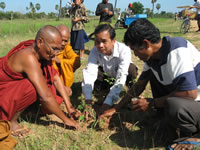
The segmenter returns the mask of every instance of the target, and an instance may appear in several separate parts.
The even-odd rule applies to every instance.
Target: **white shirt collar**
[[[112,58],[115,57],[119,57],[119,46],[117,40],[114,44],[114,46],[113,50],[114,48],[113,53],[108,57]],[[97,47],[96,48],[97,50],[101,56],[107,59],[107,56],[103,54],[99,51]]]

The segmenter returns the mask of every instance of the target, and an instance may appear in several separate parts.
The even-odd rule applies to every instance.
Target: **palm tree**
[[[56,9],[59,13],[59,5],[55,5],[55,11]]]
[[[154,11],[154,4],[155,4],[157,0],[152,0],[152,15]]]
[[[59,19],[61,16],[62,4],[62,0],[60,0],[60,4],[59,15]]]
[[[159,14],[159,8],[160,10],[161,6],[159,3],[156,5],[156,7],[158,11]]]
[[[39,12],[40,8],[41,8],[39,3],[38,2],[35,6],[36,10],[38,10]]]
[[[26,7],[27,10],[31,10],[32,16],[33,17],[36,11],[34,6],[32,2],[30,2],[29,7]]]
[[[33,8],[34,6],[32,2],[30,2],[29,7],[29,8]]]
[[[5,9],[6,5],[5,2],[1,2],[0,4],[0,8]]]

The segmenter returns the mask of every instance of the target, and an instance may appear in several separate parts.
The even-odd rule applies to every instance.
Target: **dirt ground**
[[[191,26],[190,31],[194,31],[198,30],[197,21],[198,20],[191,20]]]

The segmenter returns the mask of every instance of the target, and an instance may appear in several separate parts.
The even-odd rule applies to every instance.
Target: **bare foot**
[[[190,138],[188,139],[187,139],[183,141],[173,144],[172,144],[170,148],[174,150],[184,150],[182,149],[188,150],[192,150],[193,149],[200,144],[200,139],[198,138]]]
[[[30,129],[24,126],[23,128],[20,126],[19,125],[17,122],[13,121],[11,121],[11,123],[12,133],[11,133],[13,136],[22,137],[28,134],[29,132],[30,134]]]

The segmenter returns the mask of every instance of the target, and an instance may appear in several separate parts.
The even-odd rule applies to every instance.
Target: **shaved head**
[[[70,37],[70,31],[68,27],[64,25],[60,24],[62,25],[58,25],[57,28],[60,32],[62,37],[62,49],[64,49],[68,42]]]
[[[61,40],[61,34],[56,27],[49,25],[47,25],[43,27],[38,31],[35,39],[36,41],[40,38],[45,40],[46,41],[51,43],[55,41],[56,40]]]
[[[68,27],[64,25],[58,25],[57,28],[60,32],[62,36],[67,36],[65,35],[69,36],[70,32]]]
[[[49,61],[50,61],[55,57],[56,53],[56,51],[60,51],[61,49],[62,38],[61,34],[57,28],[53,26],[49,25],[45,25],[47,26],[42,27],[37,33],[35,40],[35,49],[39,56],[39,59],[43,59]]]

